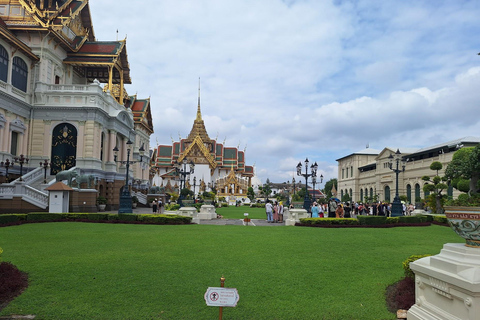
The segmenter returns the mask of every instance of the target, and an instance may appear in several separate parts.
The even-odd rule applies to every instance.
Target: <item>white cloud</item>
[[[281,182],[290,180],[296,164],[307,157],[312,161],[317,161],[326,181],[337,176],[336,159],[365,147],[368,142],[372,148],[381,149],[386,146],[423,147],[467,135],[478,136],[478,106],[480,99],[480,58],[476,55],[480,50],[478,17],[480,9],[474,2],[455,1],[438,3],[407,1],[388,2],[370,1],[253,1],[188,0],[179,2],[146,0],[140,6],[124,0],[90,0],[90,7],[96,36],[101,40],[115,40],[117,28],[120,38],[127,34],[127,48],[133,84],[126,87],[128,92],[141,98],[151,96],[152,112],[155,132],[151,142],[170,143],[170,136],[176,139],[189,133],[196,114],[198,77],[202,78],[201,101],[202,113],[209,135],[232,146],[247,147],[246,159],[248,164],[256,163],[257,173],[264,182],[266,178]]]

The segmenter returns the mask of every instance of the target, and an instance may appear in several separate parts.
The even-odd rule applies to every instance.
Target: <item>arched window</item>
[[[389,186],[385,186],[384,193],[385,191],[385,200],[386,202],[390,202],[390,188]]]
[[[8,68],[9,58],[8,54],[6,50],[3,46],[0,45],[0,80],[7,82],[8,74]]]
[[[407,187],[406,192],[407,192],[406,196],[407,194],[407,201],[408,203],[412,203],[411,193],[412,189],[410,184],[408,184]]]
[[[370,188],[370,196],[373,200],[373,188]]]
[[[349,193],[351,200],[353,195],[352,189],[349,189]]]
[[[415,184],[415,202],[417,202],[420,198],[421,200],[420,191],[420,186],[417,182],[417,184]]]
[[[360,189],[360,201],[363,202],[363,189]]]
[[[343,190],[341,190],[341,199],[342,199],[344,194]]]
[[[25,92],[27,91],[27,87],[28,69],[27,65],[24,60],[18,57],[14,57],[13,61],[12,74],[12,85],[16,88]]]
[[[366,199],[368,196],[368,190],[369,189],[365,188],[364,192]],[[367,202],[367,199],[366,200]]]

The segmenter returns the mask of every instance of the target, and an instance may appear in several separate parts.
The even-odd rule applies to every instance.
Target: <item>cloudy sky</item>
[[[466,136],[480,136],[480,21],[480,1],[434,1],[408,0],[399,1],[356,0],[145,0],[138,2],[123,0],[89,0],[96,39],[101,41],[114,40],[127,38],[127,50],[133,84],[126,86],[128,93],[151,99],[154,132],[150,145],[171,144],[171,139],[186,138],[196,116],[199,76],[201,80],[201,103],[202,113],[209,136],[230,146],[245,148],[247,164],[255,164],[258,176],[264,183],[267,178],[276,183],[291,180],[297,163],[307,157],[312,162],[317,162],[325,181],[337,177],[337,159],[365,148],[367,144],[374,149],[405,147],[425,147]]]

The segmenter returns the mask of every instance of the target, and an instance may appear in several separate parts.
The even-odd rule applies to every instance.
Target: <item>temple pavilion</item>
[[[189,163],[194,162],[194,172],[186,177],[184,185],[198,195],[205,191],[211,191],[215,189],[217,197],[224,197],[230,202],[246,199],[248,187],[252,186],[252,179],[254,175],[254,167],[245,165],[245,150],[242,151],[235,147],[227,147],[208,136],[202,117],[199,94],[197,112],[191,131],[187,137],[170,145],[158,145],[153,154],[152,165],[153,174],[152,185],[164,187],[166,192],[178,192],[182,181],[183,177],[177,174],[175,167],[179,164],[186,163],[185,169],[189,170]]]

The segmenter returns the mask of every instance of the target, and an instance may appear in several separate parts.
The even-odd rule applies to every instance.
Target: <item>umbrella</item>
[[[337,198],[332,197],[332,198],[329,199],[332,200],[333,200],[337,202],[342,202]]]

